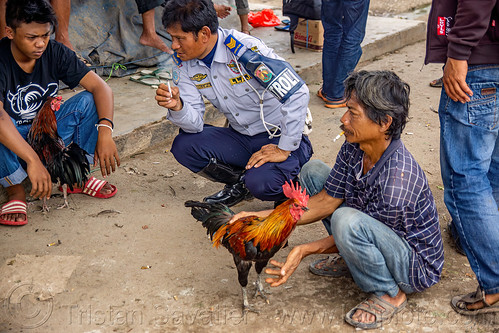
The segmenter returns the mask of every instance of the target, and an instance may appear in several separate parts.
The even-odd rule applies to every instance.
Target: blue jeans
[[[323,85],[322,90],[324,96],[329,100],[334,101],[338,101],[344,99],[344,89],[343,82],[347,77],[355,68],[362,54],[361,42],[364,38],[370,0],[322,0],[321,15],[321,19],[324,30],[324,40],[322,62]]]
[[[473,92],[470,103],[453,102],[442,89],[439,110],[441,132],[440,147],[441,170],[444,187],[444,200],[460,239],[460,242],[481,287],[488,294],[499,293],[499,140],[499,65],[469,66],[466,82]]]
[[[414,292],[409,281],[409,269],[411,257],[413,252],[407,241],[399,236],[390,228],[381,222],[356,209],[348,207],[344,203],[328,218],[323,221],[329,234],[334,237],[337,248],[344,259],[356,283],[364,292],[373,293],[380,297],[386,294],[394,298],[401,289],[405,294]],[[303,166],[300,176],[300,182],[311,196],[315,195],[322,190],[331,170],[332,169],[320,160],[311,160]]]
[[[98,133],[94,125],[98,122],[98,117],[92,93],[84,91],[72,97],[62,104],[60,110],[55,112],[58,128],[59,136],[64,140],[66,147],[70,142],[75,142],[89,154],[88,159],[93,164],[93,154],[95,149]],[[2,144],[0,144],[0,185],[7,187],[19,184],[26,178],[27,174],[23,167],[24,163],[11,151]],[[24,125],[15,125],[21,135],[25,140],[31,127],[31,123]]]

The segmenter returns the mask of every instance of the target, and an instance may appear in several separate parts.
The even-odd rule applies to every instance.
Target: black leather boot
[[[198,174],[210,180],[217,182],[225,183],[226,185],[222,190],[214,194],[203,199],[204,202],[213,203],[222,203],[229,207],[234,205],[242,201],[252,198],[251,194],[245,186],[243,181],[244,169],[236,169],[228,165],[222,163],[213,158],[212,158],[207,166],[201,170]]]

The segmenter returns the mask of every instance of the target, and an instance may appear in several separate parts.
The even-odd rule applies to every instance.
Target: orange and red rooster
[[[283,185],[283,193],[289,199],[274,209],[267,217],[247,216],[239,219],[232,223],[228,223],[234,215],[233,211],[223,204],[214,204],[192,201],[185,201],[185,207],[191,207],[191,215],[200,222],[207,230],[215,247],[222,245],[232,253],[238,272],[238,279],[242,288],[243,302],[243,312],[252,311],[256,312],[248,303],[246,287],[248,282],[248,275],[253,262],[258,276],[256,283],[257,289],[255,296],[259,294],[266,299],[260,274],[274,254],[286,245],[287,241],[297,222],[307,209],[308,196],[305,189],[302,193],[300,186],[295,186],[292,182]]]
[[[60,107],[62,97],[48,97],[45,103],[35,117],[28,135],[27,140],[33,149],[37,154],[51,176],[52,182],[55,183],[59,182],[63,188],[64,200],[65,204],[59,208],[68,207],[67,196],[67,185],[73,191],[73,184],[79,187],[83,187],[87,180],[90,169],[89,163],[86,157],[86,152],[75,143],[71,143],[66,148],[62,139],[58,134],[55,113]],[[44,198],[43,207],[44,212],[49,210],[46,204],[46,198]]]

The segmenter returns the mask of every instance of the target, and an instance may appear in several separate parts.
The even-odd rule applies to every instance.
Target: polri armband
[[[262,55],[252,50],[247,48],[240,42],[229,34],[224,43],[235,56],[238,57],[238,61],[243,65],[250,75],[252,75],[263,87],[268,89],[282,104],[303,85],[304,81],[297,74],[289,63],[283,60],[273,59]]]

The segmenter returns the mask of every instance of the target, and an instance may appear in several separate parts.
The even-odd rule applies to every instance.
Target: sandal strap
[[[5,214],[26,214],[27,212],[27,203],[19,200],[12,200],[3,206],[2,206],[0,214],[4,215]]]
[[[355,307],[356,309],[367,312],[375,316],[375,322],[381,322],[386,320],[393,316],[396,312],[397,308],[393,305],[387,302],[381,298],[376,296],[373,294],[370,296]]]
[[[467,305],[473,304],[477,302],[482,301],[484,305],[484,307],[488,307],[492,306],[490,304],[486,302],[485,295],[484,291],[482,290],[480,286],[478,286],[477,290],[474,292],[472,292],[462,296],[461,298],[456,304],[457,307],[464,310],[468,310]]]
[[[96,196],[101,190],[108,182],[103,180],[100,180],[92,176],[87,182],[84,187],[82,193],[87,194],[91,196]]]
[[[327,257],[325,265],[330,265],[341,264],[345,264],[342,256],[340,255],[330,255],[332,256],[328,256],[328,259]],[[343,262],[340,261],[342,261],[343,259]]]

